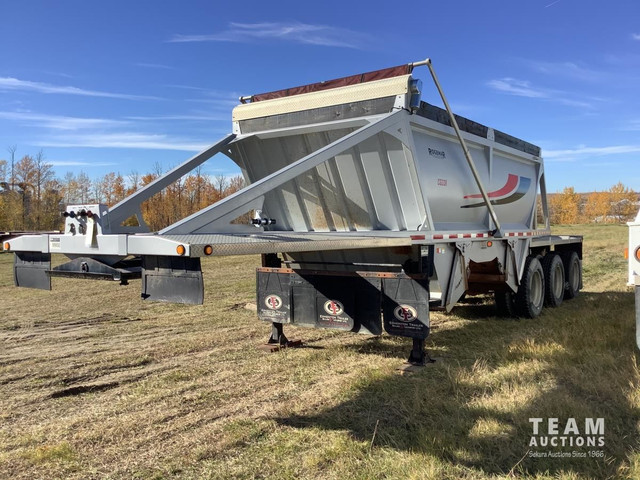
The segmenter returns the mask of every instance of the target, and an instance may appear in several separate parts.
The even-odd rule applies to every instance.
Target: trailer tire
[[[505,317],[517,317],[517,311],[515,301],[515,294],[510,291],[508,292],[495,292],[494,295],[496,306],[498,316]]]
[[[565,252],[562,256],[565,272],[565,282],[564,299],[573,299],[578,293],[582,286],[582,264],[577,253],[574,251],[569,252]]]
[[[526,261],[523,274],[518,291],[515,296],[515,303],[518,315],[527,318],[535,318],[540,315],[544,305],[545,295],[545,281],[543,268],[537,256],[529,256]]]
[[[544,273],[545,283],[545,306],[554,308],[560,306],[565,296],[565,273],[564,264],[560,256],[555,253],[547,253],[542,260],[542,265]]]

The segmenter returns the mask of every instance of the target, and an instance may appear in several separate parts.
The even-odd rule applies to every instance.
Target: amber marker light
[[[635,249],[634,255],[637,261],[640,262],[640,246]]]
[[[181,256],[185,254],[186,253],[186,249],[184,245],[178,245],[176,248],[176,250],[177,254]]]
[[[213,247],[210,245],[206,245],[204,248],[204,254],[208,256],[212,254],[213,252]]]
[[[3,245],[3,249],[6,251],[10,250],[10,244],[9,242],[5,242]]]

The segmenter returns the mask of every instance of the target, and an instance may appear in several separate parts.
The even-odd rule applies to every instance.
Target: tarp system
[[[368,82],[391,78],[412,73],[413,68],[413,64],[406,64],[369,72],[316,83],[253,95],[250,98],[251,102],[256,102],[302,94],[316,92],[341,87],[355,85]]]

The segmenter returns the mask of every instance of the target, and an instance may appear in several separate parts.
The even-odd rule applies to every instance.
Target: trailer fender
[[[14,282],[15,286],[47,290],[51,290],[51,280],[48,272],[51,268],[51,254],[38,252],[15,252],[14,259]]]

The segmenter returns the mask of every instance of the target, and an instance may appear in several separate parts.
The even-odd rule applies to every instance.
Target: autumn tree
[[[561,193],[557,193],[549,198],[550,218],[552,224],[573,224],[578,223],[579,219],[580,203],[580,195],[576,193],[574,187],[565,187]]]
[[[78,203],[91,203],[93,199],[92,199],[91,195],[92,187],[92,181],[85,172],[81,171],[76,177],[77,187],[77,197]]]
[[[631,220],[637,212],[638,208],[636,204],[638,200],[638,195],[631,189],[623,185],[622,182],[618,182],[617,184],[611,187],[609,191],[611,203],[611,215],[619,221],[621,222]]]
[[[610,218],[611,200],[609,192],[604,191],[602,192],[594,192],[588,195],[584,208],[584,219],[588,222],[608,222]]]
[[[44,204],[44,194],[48,188],[58,190],[51,183],[54,179],[53,166],[45,161],[45,158],[42,150],[36,154],[34,161],[34,186],[35,200],[33,208],[33,212],[35,217],[35,229],[38,230],[42,228],[41,224],[43,221],[43,213],[45,209]]]

